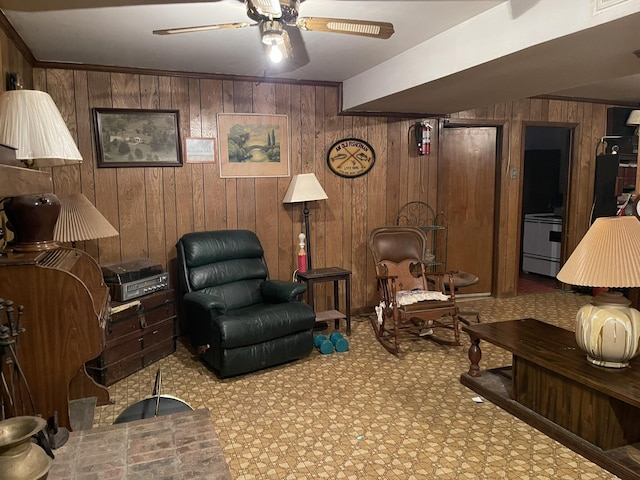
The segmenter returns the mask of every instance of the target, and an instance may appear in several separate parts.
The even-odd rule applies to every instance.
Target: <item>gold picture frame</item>
[[[288,117],[284,115],[256,114],[227,114],[219,113],[217,117],[218,121],[218,134],[220,173],[220,178],[265,177],[290,177],[289,166],[289,138]]]

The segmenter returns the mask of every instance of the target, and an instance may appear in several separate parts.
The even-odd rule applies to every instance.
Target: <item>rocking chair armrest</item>
[[[448,271],[446,272],[428,272],[425,274],[427,279],[435,283],[437,289],[441,291],[450,295],[452,299],[455,298],[455,287],[453,279],[453,275],[457,273],[456,271]]]

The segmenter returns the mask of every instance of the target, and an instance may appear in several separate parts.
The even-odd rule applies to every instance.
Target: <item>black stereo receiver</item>
[[[161,265],[148,258],[143,258],[126,262],[108,265],[101,267],[103,276],[105,283],[109,286],[111,298],[116,301],[126,301],[161,290],[167,289],[169,285],[169,277],[168,273],[163,271]]]

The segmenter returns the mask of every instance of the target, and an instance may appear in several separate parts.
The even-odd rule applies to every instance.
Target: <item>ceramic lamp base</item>
[[[629,361],[640,353],[640,311],[630,307],[630,301],[622,296],[619,292],[603,292],[593,299],[592,303],[583,306],[579,311],[576,318],[576,340],[579,347],[587,353],[587,360],[595,365],[611,368],[623,368],[629,365]]]
[[[8,198],[3,204],[10,228],[14,233],[14,241],[12,245],[13,250],[17,252],[30,252],[55,249],[61,247],[54,239],[54,231],[61,207],[60,201],[54,194],[46,193],[42,194],[35,194],[21,195]]]

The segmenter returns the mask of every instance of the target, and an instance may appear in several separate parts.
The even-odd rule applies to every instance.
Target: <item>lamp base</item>
[[[26,242],[17,243],[9,242],[7,243],[7,247],[12,251],[18,253],[24,253],[44,251],[52,250],[60,248],[61,246],[58,242],[54,241],[46,241],[44,242],[32,242],[34,243]]]
[[[577,344],[587,355],[587,360],[594,365],[610,368],[623,368],[629,366],[629,361],[640,353],[640,311],[630,307],[630,301],[618,292],[602,292],[592,300],[592,303],[583,306],[577,314],[575,334]]]
[[[61,246],[54,240],[54,230],[61,208],[60,200],[52,193],[20,195],[5,200],[4,207],[9,224],[9,228],[14,232],[14,241],[10,244],[14,252],[30,252],[57,249]]]
[[[624,368],[628,366],[630,362],[613,362],[597,359],[599,358],[593,358],[588,354],[586,355],[587,361],[595,365],[610,368]]]

